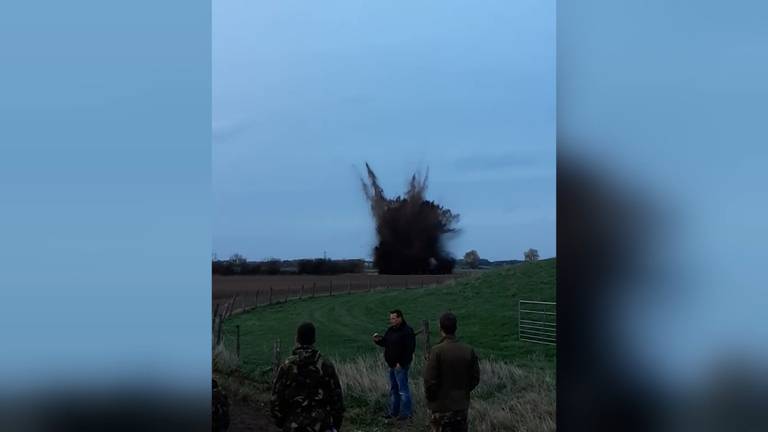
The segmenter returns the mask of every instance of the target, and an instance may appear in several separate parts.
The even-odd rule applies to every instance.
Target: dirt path
[[[274,425],[268,411],[269,409],[268,402],[264,401],[256,401],[246,402],[239,400],[231,402],[230,411],[230,427],[227,432],[244,432],[248,431],[281,432]]]
[[[248,432],[252,431],[281,432],[273,423],[269,411],[269,403],[270,393],[268,385],[254,381],[237,372],[226,374],[214,372],[214,377],[227,396],[229,403],[230,424],[227,432]]]
[[[223,375],[216,373],[215,378],[227,395],[230,405],[230,425],[227,432],[282,432],[276,428],[269,413],[269,407],[270,391],[267,385],[253,381],[238,374],[234,375]],[[381,425],[355,426],[346,422],[342,430],[352,432],[408,432],[423,431],[427,429],[411,422],[405,423],[388,423],[381,421]]]

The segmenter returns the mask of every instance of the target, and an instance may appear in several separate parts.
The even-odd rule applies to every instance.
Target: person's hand
[[[376,342],[380,341],[382,338],[382,336],[377,333],[374,333],[373,336],[373,340]]]

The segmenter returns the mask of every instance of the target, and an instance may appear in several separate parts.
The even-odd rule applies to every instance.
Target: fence
[[[235,355],[239,358],[240,354],[240,325],[225,325],[225,320],[230,316],[223,312],[219,313],[218,312],[213,315],[212,348],[215,350],[217,346],[225,346],[225,340],[231,340],[235,341],[235,347],[227,347],[228,351],[234,348]]]
[[[347,279],[331,279],[320,282],[314,281],[309,281],[288,287],[283,286],[276,288],[270,284],[259,288],[239,290],[230,297],[214,299],[214,317],[216,314],[216,310],[220,310],[225,317],[253,310],[258,307],[281,303],[308,298],[346,295],[355,292],[371,292],[386,289],[409,289],[429,287],[453,282],[463,276],[455,274],[448,278],[444,276],[425,275],[407,278],[388,280],[372,280],[368,278],[351,280]]]
[[[240,325],[229,326],[224,324],[229,315],[217,312],[214,316],[213,321],[213,348],[215,353],[217,347],[221,347],[228,351],[232,348],[227,345],[227,341],[234,341],[236,358],[240,359]],[[278,336],[273,342],[272,346],[271,363],[271,371],[274,375],[282,362],[283,349],[280,338]],[[415,336],[424,335],[423,340],[423,358],[427,360],[431,351],[429,324],[428,320],[422,320],[422,325],[420,329],[415,332]]]
[[[518,306],[518,318],[519,340],[529,342],[552,345],[556,345],[557,328],[555,307],[557,303],[537,301],[520,300]],[[237,296],[230,301],[221,308],[217,303],[214,313],[213,322],[213,349],[221,345],[231,352],[233,348],[238,360],[240,356],[240,325],[225,325],[226,320],[232,315]],[[275,373],[281,363],[284,351],[279,337],[272,342],[271,367],[265,371]],[[431,351],[429,320],[422,320],[421,327],[415,333],[416,337],[423,334],[423,358],[427,360]],[[230,347],[226,345],[228,340]]]
[[[518,306],[518,318],[519,340],[524,341],[552,345],[556,345],[557,328],[556,321],[556,303],[539,301],[520,300]]]

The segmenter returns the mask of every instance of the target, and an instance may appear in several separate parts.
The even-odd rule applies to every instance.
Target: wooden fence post
[[[226,317],[227,316],[228,317],[232,315],[234,309],[236,298],[237,300],[237,294],[235,294],[232,299],[229,305],[229,306]]]
[[[239,359],[240,356],[240,325],[236,325],[236,354]]]
[[[230,305],[231,301],[227,300],[224,305],[224,309],[222,312],[222,318],[224,318],[228,317],[229,313]]]
[[[270,286],[269,293],[269,295],[268,304],[272,305],[272,300],[273,290],[272,286]]]
[[[216,303],[212,321],[212,343],[214,343],[214,349],[215,347],[215,339],[217,320],[219,305],[219,303]]]
[[[368,287],[368,291],[371,292],[372,292],[371,283],[370,278],[368,278],[367,283]]]
[[[258,306],[258,299],[260,291],[260,287],[256,292],[255,299],[254,308],[257,308]]]
[[[280,365],[280,339],[279,336],[273,344],[273,371],[276,373]]]
[[[424,356],[425,360],[429,360],[430,350],[431,352],[430,339],[429,324],[428,320],[423,320],[422,325],[423,323],[423,329],[425,336],[425,352]]]
[[[333,282],[334,281],[330,280],[329,287],[329,296],[333,296]]]
[[[216,346],[216,334],[217,326],[218,316],[214,316],[213,319],[212,338],[212,344],[214,350]]]
[[[351,294],[351,283],[349,279],[347,282],[348,290],[348,294]]]
[[[314,298],[316,293],[316,282],[313,282],[312,291],[312,298]]]
[[[229,314],[230,304],[230,300],[226,300],[224,304],[223,310],[221,314],[222,318],[226,318]]]
[[[303,298],[304,284],[302,284],[300,290],[299,299],[302,299]]]
[[[273,350],[272,367],[273,373],[275,373],[277,369],[277,344],[276,339],[273,343],[272,352]]]
[[[218,324],[218,328],[216,342],[216,346],[220,345],[221,341],[222,330],[223,320],[223,316],[220,316],[219,319]]]

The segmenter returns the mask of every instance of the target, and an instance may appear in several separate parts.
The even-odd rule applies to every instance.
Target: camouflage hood
[[[295,356],[297,365],[301,365],[302,366],[312,364],[317,364],[320,358],[320,354],[313,346],[307,345],[298,345],[292,350],[292,355]]]
[[[324,359],[312,345],[297,345],[279,369],[273,385],[273,391],[270,410],[277,426],[288,432],[326,432],[334,426],[338,429],[342,425],[344,408],[341,387],[333,365]]]

